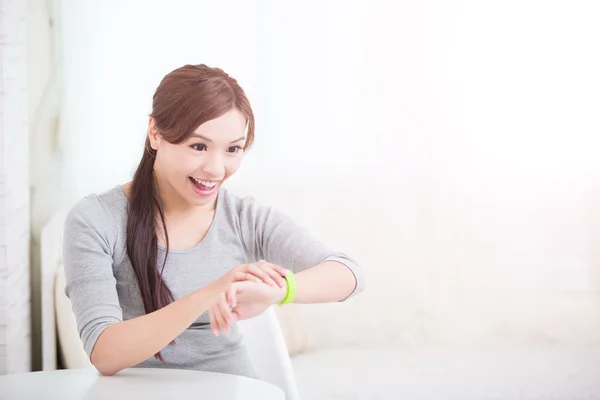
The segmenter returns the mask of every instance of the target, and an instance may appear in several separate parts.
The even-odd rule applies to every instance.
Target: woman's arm
[[[124,369],[135,365],[153,356],[160,351],[184,331],[202,314],[207,311],[218,298],[219,292],[217,284],[212,287],[209,285],[190,294],[154,312],[122,322],[115,323],[105,328],[98,338],[91,353],[91,362],[102,375],[112,375]]]
[[[297,289],[295,302],[302,303],[316,303],[342,301],[351,297],[362,291],[365,285],[362,269],[355,261],[346,254],[332,250],[323,243],[315,238],[304,228],[298,225],[288,216],[273,208],[260,205],[252,198],[246,198],[242,200],[240,215],[240,226],[247,250],[255,260],[264,260],[291,270],[296,274],[296,283]]]
[[[327,261],[302,271],[296,274],[295,278],[296,282],[296,295],[293,303],[321,303],[342,301],[352,295],[355,290],[357,283],[355,276],[352,272],[346,265],[336,261]]]

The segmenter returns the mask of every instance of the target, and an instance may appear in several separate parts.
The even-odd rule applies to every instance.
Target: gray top
[[[241,198],[221,187],[217,200],[215,217],[203,240],[193,247],[185,250],[170,250],[163,276],[176,300],[218,279],[236,265],[263,260],[290,269],[296,273],[328,260],[336,260],[348,266],[357,278],[357,285],[350,297],[362,290],[363,281],[359,266],[345,254],[333,251],[311,236],[288,216],[249,197]],[[127,198],[121,185],[98,195],[89,195],[78,202],[67,215],[64,234],[64,264],[66,279],[65,293],[71,301],[81,339],[85,350],[89,356],[101,332],[112,324],[145,314],[135,275],[126,250]],[[210,327],[207,311],[177,338],[174,345],[168,345],[161,352],[165,362],[161,362],[153,356],[136,366],[191,369],[221,372],[256,377],[241,341],[241,335],[234,323],[230,334],[215,336]],[[159,245],[158,266],[162,266],[166,250]]]

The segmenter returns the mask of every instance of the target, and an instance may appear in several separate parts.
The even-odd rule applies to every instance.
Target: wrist
[[[226,288],[219,284],[220,282],[217,281],[197,289],[190,294],[194,302],[198,304],[209,304],[209,307],[218,300],[220,294],[224,292]]]
[[[278,288],[277,291],[276,295],[274,299],[273,304],[280,304],[284,300],[287,295],[287,284],[286,286]]]

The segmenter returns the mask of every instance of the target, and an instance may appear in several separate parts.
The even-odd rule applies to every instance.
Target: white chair
[[[70,301],[64,293],[65,279],[61,253],[62,243],[62,218],[58,217],[52,220],[44,229],[42,237],[42,247],[47,250],[43,253],[43,269],[46,282],[42,282],[42,286],[46,287],[45,292],[49,294],[50,276],[49,270],[53,271],[51,282],[52,299],[48,299],[47,306],[44,313],[50,312],[48,306],[54,305],[52,322],[46,314],[43,330],[43,335],[53,339],[55,330],[58,336],[58,349],[65,368],[93,368],[85,352],[77,330],[76,321],[72,310]],[[299,395],[297,389],[291,362],[283,334],[273,307],[253,319],[237,322],[244,338],[244,344],[260,378],[281,388],[286,394],[286,400],[299,400]],[[45,369],[57,368],[55,360],[44,360]],[[46,358],[51,358],[57,354],[56,348],[49,351],[45,348],[44,353]],[[49,343],[51,339],[46,339],[45,343]]]
[[[247,348],[250,357],[261,379],[280,387],[286,394],[286,400],[299,400],[299,396],[297,388],[291,361],[283,334],[277,317],[273,308],[271,307],[262,314],[251,319],[239,321],[238,324],[244,338],[244,343]]]

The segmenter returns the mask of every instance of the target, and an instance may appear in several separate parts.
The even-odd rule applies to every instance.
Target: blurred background
[[[431,390],[437,372],[461,374],[443,387],[465,394],[472,379],[495,388],[509,398],[520,399],[524,385],[545,398],[600,398],[600,73],[600,4],[595,1],[272,1],[0,0],[0,308],[0,373],[42,369],[42,251],[40,241],[43,226],[86,194],[107,190],[130,179],[141,156],[153,91],[166,73],[182,65],[203,63],[221,68],[238,80],[252,102],[257,122],[256,143],[229,187],[241,194],[248,194],[282,209],[325,240],[355,257],[367,272],[367,291],[349,303],[299,307],[291,325],[286,325],[289,343],[302,337],[302,345],[293,353],[299,381],[311,399],[326,398],[325,390],[351,390],[355,393],[395,393],[396,373]],[[321,368],[335,370],[324,390],[314,367],[319,352]],[[343,377],[362,381],[359,389],[336,384]]]

